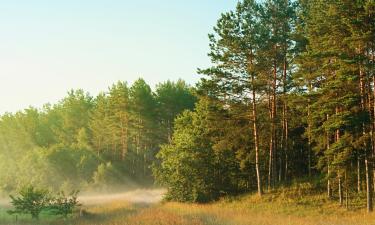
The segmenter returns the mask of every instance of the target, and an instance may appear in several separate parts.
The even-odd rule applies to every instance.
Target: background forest
[[[130,87],[125,82],[119,82],[110,87],[108,91],[93,97],[81,90],[70,91],[67,96],[55,105],[46,104],[42,110],[30,108],[14,114],[6,114],[1,117],[0,124],[0,190],[5,194],[19,189],[25,185],[31,185],[41,188],[49,188],[55,191],[64,190],[69,192],[73,189],[88,190],[101,190],[110,191],[117,188],[131,188],[140,185],[144,186],[153,184],[150,167],[154,161],[154,157],[162,143],[167,143],[171,135],[173,126],[173,119],[181,112],[186,109],[192,109],[196,100],[192,93],[192,89],[183,81],[161,83],[156,87],[154,93],[144,80],[139,79]]]

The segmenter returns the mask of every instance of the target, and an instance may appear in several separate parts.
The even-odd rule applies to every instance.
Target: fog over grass
[[[136,189],[136,190],[114,193],[107,193],[103,194],[95,193],[90,194],[86,193],[81,195],[78,199],[82,204],[87,205],[95,205],[107,203],[115,201],[124,201],[132,203],[141,203],[152,204],[160,202],[163,198],[166,191],[165,189]]]

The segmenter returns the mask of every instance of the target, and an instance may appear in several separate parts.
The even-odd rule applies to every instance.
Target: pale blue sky
[[[208,50],[208,41],[207,34],[210,33],[221,13],[233,9],[238,0],[72,0],[0,0],[0,113],[17,111],[30,105],[39,107],[48,102],[54,103],[63,97],[69,89],[81,88],[95,95],[100,91],[105,91],[115,80],[132,81],[141,76],[152,86],[159,82],[169,79],[174,80],[181,78],[193,84],[199,79],[195,68],[208,66],[210,62],[207,56]]]

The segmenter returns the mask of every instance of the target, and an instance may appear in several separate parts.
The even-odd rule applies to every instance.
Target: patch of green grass
[[[19,224],[31,224],[35,222],[36,221],[32,219],[30,215],[19,214],[15,214],[11,215],[7,213],[7,210],[9,209],[1,208],[0,209],[0,225]],[[40,219],[39,222],[45,224],[43,223],[48,223],[57,219],[59,219],[55,216],[52,216],[47,213],[49,212],[45,212],[40,215]]]

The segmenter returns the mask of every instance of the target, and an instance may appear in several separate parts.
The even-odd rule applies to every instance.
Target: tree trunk
[[[289,136],[288,129],[288,116],[287,97],[287,48],[287,44],[285,44],[284,55],[283,75],[283,124],[283,149],[285,164],[287,159],[288,151],[288,134]],[[282,162],[280,159],[280,182],[282,179],[282,169],[283,167]],[[284,171],[285,175],[285,180],[287,177],[287,171]]]
[[[367,212],[369,212],[369,213],[373,211],[373,191],[372,187],[373,183],[373,178],[371,172],[373,170],[372,167],[369,162],[368,158],[368,154],[366,151],[365,158],[365,163],[366,183],[366,187],[367,207]],[[372,119],[373,119],[372,129],[373,133],[375,129],[375,85],[374,87],[373,90],[373,115]],[[373,143],[372,142],[373,148],[371,152],[371,155],[375,154],[374,153],[375,144]],[[375,83],[375,76],[373,76],[373,86]],[[373,51],[372,61],[374,62],[374,53]],[[373,140],[374,141],[375,141],[374,137]]]
[[[373,119],[372,128],[372,143],[371,154],[369,154],[373,157],[374,157],[375,151],[375,139],[374,135],[375,127],[375,86],[373,87],[373,114],[372,121]],[[374,84],[375,85],[375,80],[375,74],[373,74],[373,86]],[[372,168],[373,172],[373,178],[375,177],[375,173],[374,168]],[[374,51],[373,54],[372,58],[373,62],[375,62],[374,59],[374,53],[375,55]],[[375,184],[373,184],[374,189],[375,188]],[[375,179],[373,180],[374,182],[375,180]]]
[[[257,122],[257,118],[256,103],[254,86],[253,84],[252,98],[253,97],[252,105],[253,105],[252,109],[253,119],[253,128],[254,142],[255,152],[256,170],[257,182],[258,192],[259,196],[262,196],[263,192],[262,187],[260,170],[259,161],[259,148],[258,137]],[[252,82],[254,82],[254,77],[252,77]]]
[[[366,155],[365,161],[366,179],[366,188],[367,206],[367,212],[372,212],[373,210],[373,204],[372,195],[373,197],[372,182],[371,171],[372,169],[368,161],[367,157]]]
[[[256,98],[255,83],[255,79],[254,74],[251,70],[253,69],[251,67],[250,69],[251,76],[252,94],[252,109],[253,129],[254,140],[255,156],[255,161],[256,171],[257,183],[258,195],[262,197],[263,191],[262,186],[262,182],[259,161],[259,144],[258,135],[257,116]],[[252,59],[250,59],[250,64],[252,67]]]
[[[284,180],[286,181],[291,178],[288,177],[289,172],[288,174],[288,154],[286,154],[285,157],[285,167],[284,171],[285,169],[284,173],[285,171],[285,176]]]
[[[341,207],[343,204],[343,197],[342,186],[341,175],[339,175],[338,178],[338,186],[339,196],[339,200]]]
[[[308,172],[309,178],[311,175],[311,151],[312,139],[311,134],[312,130],[311,119],[311,102],[309,97],[308,102]],[[312,90],[312,86],[310,81],[309,86],[309,92],[310,94]],[[328,116],[327,114],[327,118],[328,120]],[[327,141],[329,142],[329,140]],[[327,144],[329,145],[329,143]]]
[[[272,129],[271,127],[272,133],[272,141],[273,147],[272,145],[273,152],[273,156],[272,179],[272,185],[275,186],[276,180],[276,176],[275,176],[277,169],[277,161],[278,153],[276,147],[277,149],[276,136],[276,107],[277,102],[276,97],[276,93],[277,85],[276,87],[277,81],[277,62],[275,58],[274,65],[273,79],[272,88]],[[277,46],[276,49],[277,51]]]
[[[331,199],[332,195],[330,179],[330,166],[328,161],[328,170],[327,168],[328,172],[327,170],[328,175],[327,184],[327,193],[328,199]]]
[[[331,173],[330,168],[330,162],[328,158],[327,163],[327,177],[328,175],[327,182],[327,193],[329,200],[332,196],[331,187],[330,178],[330,174],[331,176],[330,171]],[[326,133],[326,141],[327,141],[326,145],[327,151],[329,150],[330,146],[330,139],[328,131]],[[329,115],[327,115],[327,120],[329,119]]]
[[[360,193],[361,191],[361,182],[362,184],[361,177],[361,171],[360,164],[361,166],[360,157],[358,154],[357,159],[357,192]]]
[[[124,162],[128,149],[128,121],[127,116],[123,116],[125,117],[120,120],[122,120],[121,125],[121,136],[122,152],[121,157]]]
[[[270,191],[272,187],[272,179],[273,157],[273,143],[272,128],[270,130],[271,134],[270,137],[269,150],[268,175],[268,191]],[[272,105],[271,94],[269,94],[268,98],[269,102],[268,107],[269,105],[269,117],[272,124]],[[272,125],[270,126],[272,127]]]
[[[349,194],[348,185],[347,176],[347,172],[345,169],[345,205],[346,209],[349,209]]]
[[[343,204],[343,197],[342,184],[341,175],[338,175],[338,179],[339,191],[339,200],[341,207]],[[339,142],[340,138],[340,129],[337,129],[336,132],[336,143]],[[340,112],[340,111],[339,107],[336,106],[336,117]]]

